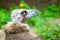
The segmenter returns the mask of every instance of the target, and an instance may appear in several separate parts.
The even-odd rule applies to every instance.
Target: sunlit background
[[[32,29],[35,30],[36,33],[41,39],[46,40],[60,40],[60,0],[0,0],[0,29],[2,29],[2,26],[8,22],[9,21],[11,21],[10,14],[12,10],[17,9],[23,9],[21,8],[28,9],[36,9],[38,11],[38,15],[34,17],[33,17],[25,23],[29,24]]]

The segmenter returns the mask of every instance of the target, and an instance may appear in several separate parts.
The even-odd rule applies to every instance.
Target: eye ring
[[[22,13],[21,11],[21,15],[25,16],[29,13],[27,11],[23,11]]]

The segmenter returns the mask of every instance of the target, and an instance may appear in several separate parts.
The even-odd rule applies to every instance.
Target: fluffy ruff
[[[3,31],[4,29],[5,33],[14,33],[26,31],[28,32],[30,29],[30,28],[27,24],[21,23],[11,22],[3,26]]]

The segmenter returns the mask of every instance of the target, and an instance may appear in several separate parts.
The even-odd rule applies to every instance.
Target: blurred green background
[[[45,4],[45,1],[44,4],[41,4],[40,2],[39,3],[37,3],[34,1],[31,0],[31,1],[28,1],[28,0],[25,1],[25,0],[19,0],[19,2],[17,3],[18,0],[16,2],[17,4],[16,5],[13,5],[14,1],[11,6],[7,6],[10,5],[11,3],[8,3],[9,2],[9,0],[7,0],[8,1],[7,3],[8,3],[8,5],[7,4],[3,4],[3,1],[2,0],[0,5],[0,29],[2,29],[2,26],[8,22],[11,21],[10,14],[12,10],[14,10],[14,9],[21,9],[21,8],[24,8],[24,9],[36,9],[38,11],[38,15],[34,17],[33,17],[25,23],[29,24],[32,29],[35,30],[36,33],[42,40],[60,40],[60,5],[59,5],[59,1],[57,1],[55,0],[53,1],[51,0],[51,2],[49,3],[49,1],[48,2],[46,1],[47,3]],[[36,3],[36,5],[32,5]],[[28,4],[28,2],[31,2]],[[36,0],[37,2],[38,0]],[[32,4],[32,2],[34,3]],[[47,4],[48,3],[48,5]],[[4,6],[4,5],[6,5]],[[58,2],[58,3],[57,3]],[[2,4],[3,4],[3,5]],[[42,5],[42,6],[41,5]],[[45,5],[45,6],[44,6]],[[40,6],[41,6],[41,7]]]

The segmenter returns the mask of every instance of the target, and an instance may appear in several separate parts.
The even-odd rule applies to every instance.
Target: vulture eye
[[[27,11],[25,11],[21,12],[22,17],[23,16],[26,16],[28,14]]]

